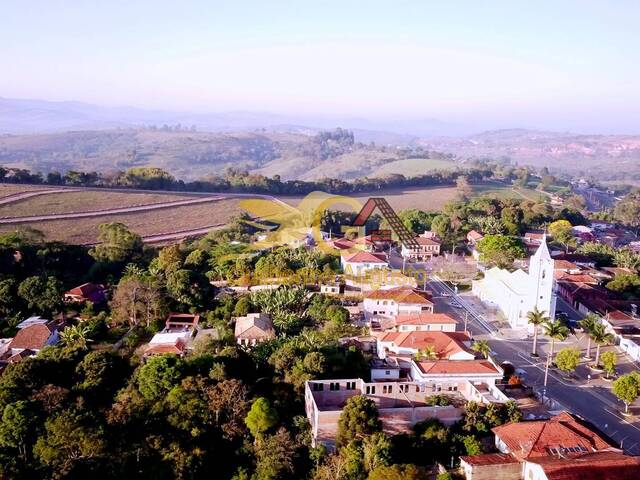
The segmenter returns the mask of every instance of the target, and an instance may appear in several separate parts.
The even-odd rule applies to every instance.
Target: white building
[[[363,251],[359,251],[352,253],[341,253],[341,266],[345,275],[355,276],[359,276],[376,269],[383,269],[389,266],[384,254],[380,254]]]
[[[530,260],[528,273],[519,269],[513,272],[495,267],[486,271],[484,279],[473,282],[472,291],[479,299],[498,308],[502,312],[512,328],[530,328],[527,319],[527,313],[531,311],[536,307],[541,311],[546,312],[549,317],[553,319],[555,315],[556,298],[553,287],[554,265],[545,240],[544,240]]]
[[[399,315],[407,315],[418,316],[424,313],[433,313],[433,304],[425,292],[420,292],[415,289],[408,287],[394,287],[396,288],[374,290],[370,292],[364,297],[363,304],[363,309],[366,321],[376,317],[384,317],[390,319]]]

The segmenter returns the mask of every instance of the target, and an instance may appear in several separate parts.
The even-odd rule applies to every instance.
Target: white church
[[[537,307],[539,311],[544,311],[552,320],[555,316],[556,300],[553,283],[554,279],[554,262],[550,255],[545,237],[536,252],[531,258],[528,273],[520,269],[513,272],[495,267],[485,271],[485,278],[473,282],[472,291],[480,300],[498,308],[505,316],[512,328],[517,329],[532,329],[527,320],[527,313]]]

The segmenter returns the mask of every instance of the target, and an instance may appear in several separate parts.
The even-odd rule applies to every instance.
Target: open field
[[[17,193],[49,189],[49,186],[31,185],[4,184],[0,184],[0,199],[7,196],[16,194]]]
[[[16,225],[0,225],[0,232],[7,232],[26,227],[34,228],[43,232],[47,240],[55,240],[78,244],[93,243],[97,241],[99,224],[111,222],[120,222],[125,224],[132,230],[144,237],[186,230],[192,230],[225,223],[240,212],[237,199],[226,199],[211,203],[191,205],[152,211],[121,214],[87,218],[47,221]]]
[[[402,174],[406,176],[412,176],[424,174],[428,171],[433,170],[454,170],[457,166],[456,162],[437,159],[412,158],[394,161],[385,164],[372,172],[369,176],[374,177],[380,177],[391,174]]]
[[[28,198],[0,206],[0,217],[14,217],[55,214],[83,212],[115,208],[131,207],[182,200],[187,200],[193,198],[188,196],[168,194],[134,193],[128,193],[101,191],[60,191],[62,192]]]

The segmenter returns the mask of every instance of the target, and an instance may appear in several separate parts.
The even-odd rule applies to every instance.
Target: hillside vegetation
[[[322,131],[314,135],[295,133],[254,132],[220,133],[197,132],[181,128],[164,127],[159,129],[128,129],[85,131],[31,135],[7,135],[0,137],[0,166],[24,168],[47,173],[54,171],[65,172],[71,170],[106,172],[134,167],[155,166],[171,172],[178,178],[188,180],[223,173],[227,168],[241,169],[270,176],[279,175],[284,179],[312,180],[330,176],[334,178],[350,179],[370,175],[383,165],[407,158],[438,159],[454,169],[456,165],[451,155],[443,155],[420,148],[404,149],[381,147],[355,142],[353,133],[345,130]],[[412,168],[412,173],[423,173],[431,168],[426,161],[424,169]],[[403,173],[398,170],[387,173]]]

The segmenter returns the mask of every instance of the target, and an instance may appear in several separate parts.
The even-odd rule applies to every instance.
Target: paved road
[[[615,441],[622,445],[627,453],[640,455],[640,427],[637,423],[628,423],[625,418],[618,413],[623,406],[600,382],[575,382],[563,377],[558,373],[551,371],[548,378],[546,395],[567,409],[590,421]],[[432,291],[437,309],[448,313],[462,323],[467,319],[469,328],[474,338],[487,340],[498,362],[510,361],[515,367],[525,370],[525,382],[536,389],[542,389],[544,382],[544,360],[534,359],[530,356],[532,342],[525,338],[505,338],[499,334],[499,330],[492,322],[477,311],[461,295],[454,298],[464,308],[454,308],[450,304],[455,295],[444,283],[432,279],[428,284],[428,288]],[[549,347],[545,338],[539,338],[539,351],[544,351]],[[563,343],[571,345],[583,341],[575,338]],[[443,293],[451,296],[443,297]]]

